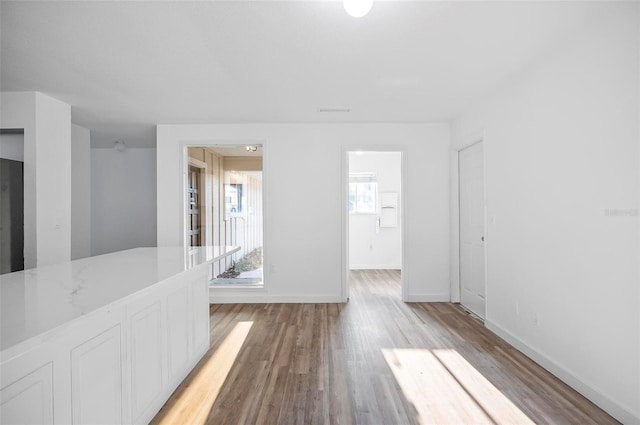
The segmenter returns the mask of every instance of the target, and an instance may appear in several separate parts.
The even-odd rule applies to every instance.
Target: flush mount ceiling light
[[[114,143],[114,149],[119,152],[123,152],[125,149],[125,142],[122,140],[116,140]]]
[[[373,0],[344,0],[344,8],[349,15],[356,18],[362,17],[366,15],[372,9]]]
[[[257,146],[246,146],[246,150],[249,152],[256,152],[257,150]]]

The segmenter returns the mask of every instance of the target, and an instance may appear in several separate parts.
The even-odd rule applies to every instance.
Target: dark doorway
[[[0,274],[24,270],[24,167],[23,162],[6,159],[0,159],[0,215]]]

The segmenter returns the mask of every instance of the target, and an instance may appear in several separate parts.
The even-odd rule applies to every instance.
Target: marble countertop
[[[240,247],[210,246],[184,249],[180,247],[139,248],[18,272],[0,275],[0,351],[4,351],[31,338],[42,334],[169,278],[203,264],[210,263],[238,251]]]

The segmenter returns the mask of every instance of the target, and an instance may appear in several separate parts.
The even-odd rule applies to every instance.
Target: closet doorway
[[[486,280],[485,275],[485,209],[484,186],[484,151],[482,142],[479,142],[459,151],[459,232],[460,271],[460,302],[467,309],[482,319],[486,316],[485,310],[486,306],[485,293]]]

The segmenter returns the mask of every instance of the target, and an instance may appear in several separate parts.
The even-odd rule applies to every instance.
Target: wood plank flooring
[[[351,301],[346,304],[252,304],[211,306],[211,348],[154,419],[153,424],[475,424],[483,423],[616,424],[615,420],[511,346],[484,328],[482,323],[466,314],[458,305],[446,303],[403,303],[400,299],[399,271],[370,270],[351,272]]]

